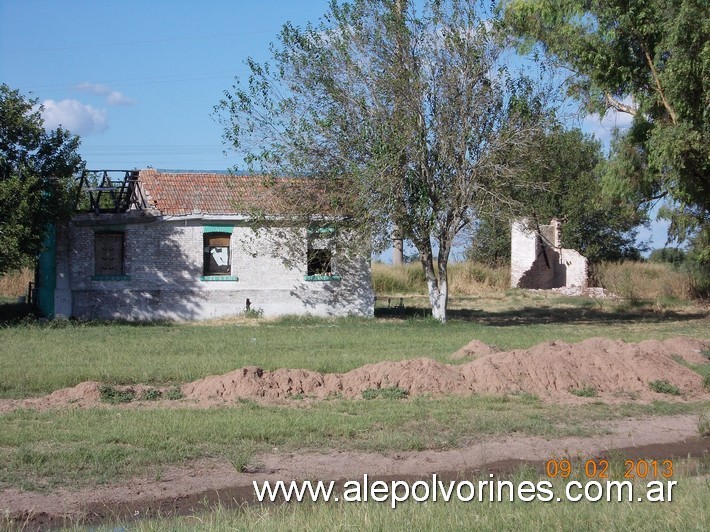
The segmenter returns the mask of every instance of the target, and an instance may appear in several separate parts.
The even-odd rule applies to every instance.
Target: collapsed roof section
[[[85,170],[78,179],[78,189],[76,201],[76,210],[81,212],[86,211],[93,212],[97,214],[106,213],[118,213],[130,210],[141,210],[147,208],[147,202],[139,183],[139,170],[101,170],[97,171]]]
[[[261,175],[240,175],[228,173],[181,172],[163,172],[150,168],[142,170],[113,170],[85,171],[80,178],[80,188],[77,206],[79,211],[101,213],[119,213],[131,210],[151,210],[164,216],[177,216],[201,214],[212,215],[259,215],[270,216],[319,214],[324,215],[344,215],[341,201],[333,201],[335,196],[329,192],[328,181],[304,177],[277,177]]]

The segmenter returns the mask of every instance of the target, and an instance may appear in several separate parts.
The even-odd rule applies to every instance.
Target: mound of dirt
[[[93,381],[85,381],[71,388],[57,390],[44,398],[48,403],[67,402],[71,403],[85,401],[97,401],[100,397],[100,393],[101,383]]]
[[[14,399],[0,400],[0,413],[7,412],[21,408],[31,408],[42,410],[59,406],[64,406],[85,407],[92,406],[98,403],[100,399],[100,383],[92,381],[86,381],[80,383],[73,387],[61,389],[57,390],[46,396],[21,400]]]
[[[477,358],[498,352],[498,350],[476,339],[474,339],[465,346],[453,353],[449,358],[453,360],[460,360],[466,358]]]
[[[592,338],[577,344],[570,344],[558,341],[539,344],[527,350],[522,349],[483,357],[462,366],[461,370],[467,381],[471,381],[473,389],[480,393],[499,393],[524,392],[542,395],[568,394],[575,390],[594,390],[599,396],[625,396],[643,399],[653,399],[662,396],[649,388],[649,382],[664,380],[675,386],[685,395],[699,395],[704,393],[702,376],[677,361],[682,360],[695,363],[707,362],[700,353],[703,343],[687,340],[646,341],[636,344],[602,338]]]
[[[321,374],[313,371],[283,369],[267,371],[254,367],[243,368],[221,376],[212,376],[183,386],[183,392],[188,398],[198,401],[241,398],[260,398],[277,399],[298,395],[322,398],[336,394],[346,397],[358,397],[366,390],[396,387],[405,390],[411,395],[441,395],[450,394],[467,395],[473,393],[500,394],[525,392],[555,399],[575,399],[574,391],[593,393],[599,396],[652,400],[663,396],[649,388],[650,381],[664,380],[677,387],[685,398],[705,394],[702,377],[679,362],[699,364],[708,362],[700,353],[706,344],[697,340],[675,339],[662,341],[650,340],[635,344],[601,338],[592,338],[577,344],[561,342],[546,342],[527,349],[499,352],[476,340],[455,353],[455,358],[478,356],[475,360],[459,366],[449,365],[423,358],[396,362],[386,361],[361,367],[344,374]]]
[[[221,398],[226,400],[238,398],[266,398],[273,399],[301,394],[310,394],[315,390],[324,388],[329,376],[317,372],[299,369],[295,370],[281,369],[269,372],[254,366],[248,366],[220,376],[210,376],[187,384],[182,387],[182,391],[188,398],[199,399]]]
[[[300,395],[320,399],[330,396],[361,397],[363,391],[397,387],[413,395],[448,395],[530,393],[555,402],[578,402],[584,400],[577,395],[592,395],[608,400],[636,399],[646,401],[662,398],[671,400],[674,396],[655,392],[648,386],[651,381],[666,381],[680,390],[680,399],[707,397],[710,393],[704,387],[703,378],[683,364],[708,364],[702,353],[710,342],[679,338],[662,341],[648,340],[637,344],[603,338],[592,338],[574,345],[559,341],[541,343],[528,349],[497,352],[476,339],[451,356],[477,358],[461,365],[449,365],[425,358],[400,361],[385,361],[364,366],[343,374],[327,374],[301,369],[278,369],[270,372],[254,366],[241,368],[223,375],[211,376],[183,385],[181,389],[187,400],[169,402],[197,406],[236,401],[241,398],[276,400]],[[100,403],[99,382],[84,382],[72,388],[60,390],[42,398],[0,401],[0,412],[23,408],[43,409],[59,406],[94,406]],[[145,387],[141,385],[130,386],[139,395]],[[164,401],[150,401],[153,406],[169,404]],[[131,404],[147,404],[146,400]]]

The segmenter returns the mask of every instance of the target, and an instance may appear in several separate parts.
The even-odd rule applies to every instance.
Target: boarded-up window
[[[230,233],[204,233],[204,266],[203,270],[205,276],[222,275],[231,275]]]
[[[107,232],[105,233],[95,233],[95,246],[94,250],[95,256],[95,275],[103,276],[116,275],[123,275],[124,249],[124,232]]]
[[[307,276],[320,275],[328,275],[332,274],[332,255],[330,249],[308,249],[307,256]]]

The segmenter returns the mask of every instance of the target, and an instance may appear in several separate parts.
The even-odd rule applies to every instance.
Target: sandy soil
[[[304,479],[334,480],[355,479],[365,474],[378,478],[410,479],[438,473],[442,478],[490,471],[503,474],[524,462],[539,465],[549,458],[595,456],[620,448],[628,457],[665,458],[707,455],[710,451],[710,439],[697,439],[698,417],[686,415],[611,422],[599,426],[610,433],[603,436],[549,440],[531,437],[507,436],[451,450],[381,454],[355,452],[287,453],[277,450],[257,458],[258,467],[246,473],[237,471],[228,461],[204,460],[164,470],[158,480],[153,476],[79,490],[63,489],[47,494],[11,489],[0,491],[0,511],[13,521],[35,529],[78,523],[88,524],[123,519],[141,519],[151,515],[188,514],[218,501],[229,506],[253,500],[252,481]],[[475,340],[452,355],[458,364],[445,364],[426,358],[366,365],[343,374],[326,374],[300,369],[265,370],[248,366],[226,374],[204,378],[181,386],[186,398],[176,401],[136,401],[121,408],[207,407],[228,404],[245,397],[275,403],[297,394],[317,400],[334,395],[358,399],[365,390],[398,386],[413,395],[533,393],[551,402],[572,403],[594,400],[702,400],[710,398],[701,377],[683,364],[710,364],[703,354],[710,342],[679,338],[662,341],[649,340],[635,344],[595,337],[574,345],[559,341],[542,343],[529,349],[499,352]],[[0,401],[0,413],[22,408],[48,409],[55,408],[115,407],[101,403],[98,382],[85,382],[40,398]],[[680,389],[680,397],[656,393],[648,387],[652,380],[666,380]],[[570,391],[586,387],[595,388],[597,398],[579,398]],[[134,385],[137,396],[149,387]]]
[[[397,387],[407,391],[410,395],[483,394],[530,393],[558,403],[578,403],[591,399],[576,396],[572,391],[593,388],[598,395],[592,399],[616,402],[632,398],[639,401],[700,399],[710,397],[701,376],[682,363],[701,364],[710,363],[701,353],[710,346],[710,340],[696,340],[676,338],[663,341],[647,340],[636,344],[602,338],[592,338],[573,345],[560,341],[542,343],[527,349],[498,352],[476,339],[452,355],[453,359],[470,361],[454,365],[445,364],[426,358],[397,361],[387,361],[366,365],[343,374],[325,374],[303,369],[281,369],[267,371],[255,366],[243,367],[223,375],[211,376],[183,385],[182,390],[186,398],[180,401],[134,402],[133,407],[153,407],[177,403],[181,406],[208,406],[233,402],[240,399],[277,400],[297,395],[318,399],[336,395],[349,398],[359,398],[365,390]],[[99,389],[101,385],[96,382],[83,382],[72,388],[58,390],[45,397],[22,400],[0,400],[0,413],[20,408],[90,407],[101,404]],[[649,382],[663,379],[679,389],[679,396],[658,393],[649,388]],[[147,387],[141,384],[132,387],[139,397]]]

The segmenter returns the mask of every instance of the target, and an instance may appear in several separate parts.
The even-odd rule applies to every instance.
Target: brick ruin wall
[[[588,285],[588,268],[587,259],[575,250],[562,248],[560,244],[560,225],[555,220],[549,225],[541,225],[538,232],[530,229],[527,221],[521,220],[513,223],[511,230],[511,287],[535,289],[547,289],[567,287],[586,289]]]

